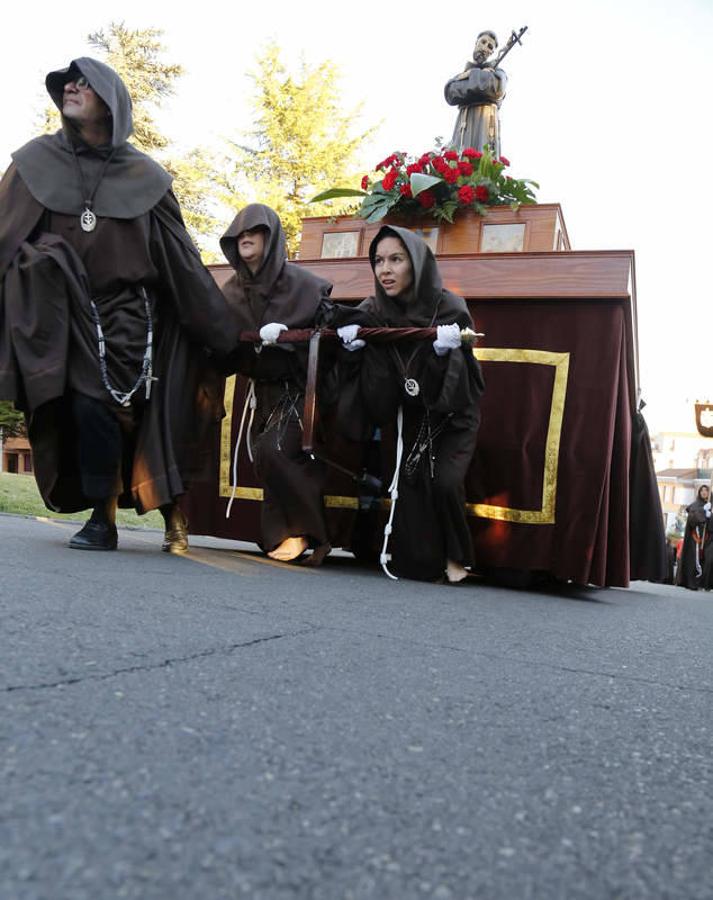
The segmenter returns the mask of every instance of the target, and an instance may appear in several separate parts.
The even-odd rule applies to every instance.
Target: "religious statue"
[[[499,65],[506,54],[516,44],[527,29],[526,26],[517,33],[513,32],[509,41],[494,60],[490,59],[498,46],[498,41],[494,32],[487,30],[480,33],[477,37],[472,60],[467,62],[463,71],[448,81],[444,89],[446,102],[450,105],[460,107],[452,139],[452,145],[460,151],[467,147],[472,147],[481,152],[486,145],[497,159],[501,154],[499,109],[506,92],[507,76]]]

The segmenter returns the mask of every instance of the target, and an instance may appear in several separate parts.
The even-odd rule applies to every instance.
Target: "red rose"
[[[476,197],[476,192],[470,185],[463,185],[458,191],[458,201],[463,205],[470,205]]]
[[[450,167],[446,167],[442,174],[445,181],[449,184],[454,184],[457,180],[459,176],[459,171]]]
[[[502,156],[499,157],[499,162],[505,166],[507,167],[510,166],[510,162],[506,157]]]
[[[363,176],[363,177],[361,181],[361,186],[362,190],[367,190],[369,184],[369,180],[368,175]]]
[[[472,163],[465,161],[459,163],[459,170],[462,175],[467,176],[471,175],[473,172],[473,168]]]
[[[412,192],[410,184],[405,183],[400,186],[399,190],[401,195],[405,198],[412,198]]]
[[[458,160],[458,153],[452,150],[448,150],[443,153],[443,155],[446,160],[453,161]]]
[[[423,166],[419,163],[414,163],[407,166],[406,169],[407,174],[410,175],[416,173],[423,173]]]
[[[462,151],[462,157],[478,158],[483,155],[474,149],[476,148],[468,147]]]
[[[489,198],[489,193],[488,188],[484,185],[478,185],[475,189],[475,198],[480,202],[487,202]]]
[[[436,198],[432,191],[427,190],[418,194],[416,198],[417,201],[423,208],[428,209],[434,206],[436,202]]]

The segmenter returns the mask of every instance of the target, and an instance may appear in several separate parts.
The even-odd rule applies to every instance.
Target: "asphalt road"
[[[268,562],[246,546],[202,538],[187,559],[162,555],[157,532],[120,531],[121,551],[99,554],[66,550],[73,526],[0,515],[0,899],[5,900],[214,900],[218,898],[344,900],[432,898],[438,900],[713,898],[713,799],[711,785],[713,595],[639,583],[629,590],[514,591],[474,584],[458,588],[389,580],[342,555],[316,571]]]

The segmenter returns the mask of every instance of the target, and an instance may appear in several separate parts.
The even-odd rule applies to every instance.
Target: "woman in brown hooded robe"
[[[710,490],[707,485],[700,485],[696,498],[686,509],[687,517],[682,548],[676,578],[676,584],[692,590],[702,589],[707,590],[713,589],[713,517],[711,513],[711,503]]]
[[[384,225],[370,244],[369,257],[375,276],[375,293],[353,310],[340,310],[340,322],[352,322],[351,329],[337,329],[347,350],[358,350],[342,360],[347,379],[340,396],[340,417],[351,437],[356,437],[353,426],[361,427],[364,417],[372,425],[397,432],[396,470],[391,488],[392,508],[380,561],[386,572],[422,580],[437,580],[445,575],[449,582],[462,581],[473,562],[471,540],[466,517],[464,480],[474,451],[480,418],[479,399],[484,386],[479,364],[468,347],[462,345],[460,331],[473,325],[464,300],[443,288],[435,258],[425,241],[407,229]],[[354,325],[369,327],[438,327],[437,341],[409,341],[365,346],[355,333]]]
[[[241,332],[259,332],[262,344],[241,343],[230,358],[229,367],[250,379],[255,399],[254,419],[248,438],[257,473],[263,485],[263,502],[261,510],[261,545],[271,558],[284,561],[296,559],[310,546],[314,550],[307,563],[319,565],[330,549],[323,508],[324,464],[302,452],[302,423],[307,362],[307,345],[276,343],[280,332],[287,329],[302,329],[324,324],[331,312],[330,284],[287,260],[286,239],[278,215],[270,208],[261,204],[250,204],[239,213],[221,239],[221,249],[235,271],[223,288],[224,295],[237,316]]]

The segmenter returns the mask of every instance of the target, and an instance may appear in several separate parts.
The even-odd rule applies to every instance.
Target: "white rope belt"
[[[394,581],[399,579],[389,571],[387,563],[392,559],[392,555],[387,552],[389,539],[393,529],[392,525],[398,496],[398,484],[403,452],[403,408],[400,404],[397,415],[397,441],[395,470],[389,490],[391,505],[389,517],[384,530],[384,539],[380,559],[380,563],[385,574]]]
[[[251,464],[253,461],[251,439],[250,435],[252,428],[256,406],[257,404],[255,390],[255,383],[254,379],[249,379],[240,423],[233,456],[232,478],[233,484],[230,499],[226,511],[226,519],[230,517],[232,505],[235,499],[238,485],[238,460],[240,447],[248,409],[250,410],[246,443],[249,457]]]

